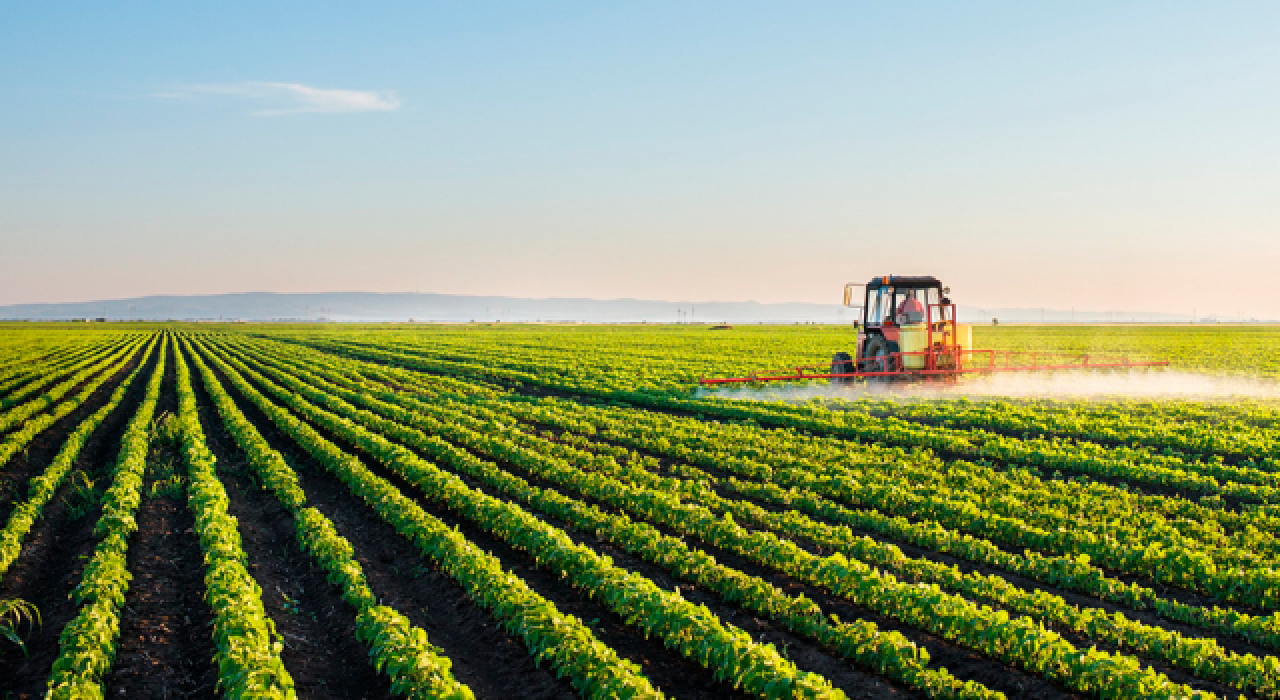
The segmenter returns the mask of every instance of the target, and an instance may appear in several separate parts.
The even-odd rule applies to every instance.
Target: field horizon
[[[678,301],[617,298],[554,297],[544,298],[426,293],[337,292],[311,293],[246,292],[197,295],[160,295],[79,302],[58,302],[0,305],[0,320],[67,320],[93,318],[116,320],[198,320],[301,321],[326,319],[349,322],[405,321],[410,320],[459,322],[478,319],[512,321],[566,320],[601,323],[675,322],[734,323],[787,323],[794,322],[849,323],[854,313],[840,305],[834,295],[832,303],[731,301]],[[1266,323],[1279,321],[1227,318],[1193,318],[1190,313],[1184,315],[1136,310],[1107,311],[1014,307],[977,307],[956,299],[961,321],[986,322],[994,318],[1004,322],[1102,323],[1117,322],[1165,323],[1193,322],[1234,322]]]

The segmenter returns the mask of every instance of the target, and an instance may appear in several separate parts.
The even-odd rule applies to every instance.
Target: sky
[[[1280,4],[1272,2],[886,3],[649,2],[645,3],[316,3],[7,3],[0,7],[0,304],[251,291],[370,291],[688,301],[839,302],[844,283],[884,274],[933,274],[947,283],[960,306],[1124,310],[1280,319]]]

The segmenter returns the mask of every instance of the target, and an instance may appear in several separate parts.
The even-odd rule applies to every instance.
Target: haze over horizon
[[[929,5],[710,3],[631,6],[391,4],[374,8],[326,3],[192,7],[82,2],[65,5],[13,5],[0,11],[0,60],[5,66],[0,135],[0,305],[249,291],[302,292],[344,289],[524,297],[837,303],[843,283],[888,274],[936,274],[962,306],[1127,309],[1203,316],[1280,318],[1280,5],[1238,2],[1209,6],[1126,3]]]

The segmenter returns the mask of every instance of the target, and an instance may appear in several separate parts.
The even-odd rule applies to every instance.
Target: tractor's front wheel
[[[863,364],[865,371],[875,373],[890,373],[898,371],[897,359],[894,355],[894,350],[883,337],[877,336],[869,340],[866,347]],[[890,377],[885,376],[872,378],[884,382],[890,381]]]

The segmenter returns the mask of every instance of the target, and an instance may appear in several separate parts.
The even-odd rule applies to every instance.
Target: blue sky
[[[886,273],[939,275],[962,304],[1280,316],[1280,5],[1273,3],[767,3],[211,4],[7,3],[0,21],[0,303],[75,300],[167,293],[362,290],[686,300],[837,301],[844,282]]]

